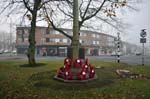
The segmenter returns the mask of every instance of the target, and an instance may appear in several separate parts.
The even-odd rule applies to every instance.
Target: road
[[[134,65],[141,65],[142,63],[142,56],[130,55],[126,56],[120,56],[120,62],[129,64]],[[117,62],[117,57],[113,56],[101,56],[95,57],[97,56],[93,56],[88,59],[94,60],[94,59],[106,61],[112,61]],[[150,55],[146,55],[145,57],[144,55],[144,65],[150,65]]]
[[[142,63],[142,56],[130,55],[126,56],[121,56],[120,58],[120,62],[127,63],[133,65],[141,65]],[[6,61],[17,60],[15,61],[23,60],[27,60],[27,57],[25,56],[8,55],[6,55],[0,54],[0,61]],[[111,61],[115,61],[113,62],[117,61],[117,57],[113,56],[86,56],[90,59],[88,60],[96,60]],[[36,58],[37,62],[39,60],[62,60],[65,58],[63,57],[56,57],[58,56],[54,57],[48,57],[50,56],[45,57],[41,56],[37,56]],[[146,65],[150,65],[150,55],[146,55],[148,56],[144,56],[144,64]]]

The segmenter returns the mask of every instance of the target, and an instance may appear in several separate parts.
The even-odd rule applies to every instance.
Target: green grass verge
[[[116,75],[115,71],[116,69],[120,69],[122,68],[127,69],[135,73],[139,73],[145,75],[146,77],[150,77],[150,66],[129,66],[125,64],[119,64],[111,62],[91,61],[89,62],[94,66],[101,66],[105,68],[100,69],[96,69],[96,74],[98,75],[98,79],[84,83],[66,83],[55,80],[53,78],[58,67],[62,66],[63,62],[63,60],[61,61],[40,61],[37,63],[41,63],[41,66],[35,67],[26,67],[26,62],[22,61],[0,62],[0,99],[102,99],[104,96],[104,99],[124,99],[122,98],[129,99],[150,99],[150,79],[141,79],[121,78]]]

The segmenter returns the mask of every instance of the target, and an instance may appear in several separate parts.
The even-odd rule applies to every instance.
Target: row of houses
[[[43,27],[38,27],[40,26],[36,27],[35,37],[36,45],[36,55],[45,56],[56,56],[54,55],[62,56],[66,56],[67,54],[67,49],[70,45],[71,44],[71,40],[62,34],[55,30],[51,28]],[[79,37],[79,41],[84,49],[85,51],[85,55],[97,55],[95,56],[104,55],[109,55],[114,51],[116,50],[116,46],[115,41],[116,37],[107,34],[96,32],[84,30],[80,30]],[[17,54],[25,54],[27,53],[27,49],[29,44],[28,40],[28,36],[30,32],[30,27],[23,27],[19,26],[21,27],[17,27],[16,38],[16,44]],[[68,34],[71,35],[73,35],[72,30],[73,29],[61,29],[64,31]],[[123,45],[128,45],[122,43],[122,47],[120,48],[124,48]],[[124,51],[123,49],[122,51]]]

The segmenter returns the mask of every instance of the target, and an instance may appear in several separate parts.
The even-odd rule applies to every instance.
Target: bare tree
[[[32,18],[31,21],[31,30],[29,34],[29,46],[27,55],[28,57],[28,61],[30,65],[34,66],[35,64],[35,56],[34,58],[35,54],[35,43],[36,45],[35,38],[35,33],[36,25],[37,13],[39,9],[41,2],[41,0],[35,0],[32,2],[31,2],[28,0],[23,0],[23,2],[28,11],[30,12],[32,16],[30,17]]]
[[[28,64],[32,66],[35,66],[36,62],[35,61],[35,43],[36,45],[35,38],[35,32],[36,26],[37,14],[39,10],[40,10],[42,5],[47,2],[49,1],[43,1],[42,3],[42,0],[4,0],[0,2],[2,3],[0,4],[3,4],[3,6],[1,5],[2,7],[0,11],[1,12],[0,14],[5,13],[3,12],[7,11],[7,15],[9,15],[15,12],[16,13],[22,11],[25,13],[24,14],[23,16],[27,16],[25,15],[29,16],[27,17],[30,18],[31,22],[31,29],[29,35],[29,46],[27,55],[28,57]],[[27,15],[28,12],[31,13]],[[27,11],[25,12],[23,11]]]

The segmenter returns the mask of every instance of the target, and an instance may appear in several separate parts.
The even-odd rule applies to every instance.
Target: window
[[[79,41],[81,44],[85,42],[83,40],[79,40]]]
[[[51,29],[50,32],[50,34],[55,34],[56,31]]]
[[[111,37],[107,37],[107,38],[109,42],[113,42],[114,40],[115,39]]]
[[[63,42],[63,39],[60,39],[60,42]]]
[[[22,38],[18,38],[18,42],[22,42]]]
[[[25,42],[25,38],[21,38],[23,37],[19,38],[18,37],[18,42]]]
[[[47,40],[45,38],[41,38],[41,43],[43,43]]]
[[[99,45],[99,41],[97,41],[97,45]]]
[[[86,37],[87,35],[87,34],[82,32],[81,31],[80,36]]]
[[[61,39],[56,38],[55,41],[56,43],[61,41],[59,40]]]
[[[96,41],[93,41],[93,45],[97,44],[96,43]]]
[[[55,31],[55,34],[61,34],[57,31]]]
[[[27,42],[28,42],[28,38],[24,38],[24,41]]]
[[[22,42],[24,42],[24,30],[22,28],[22,35],[21,33]]]
[[[63,39],[63,43],[67,43],[67,39]]]
[[[22,30],[17,30],[18,35],[19,34],[22,34]]]
[[[42,29],[41,28],[41,33],[44,34],[46,34],[46,30]]]
[[[66,40],[68,41],[66,42],[71,43],[71,40],[69,39]]]
[[[98,33],[96,37],[99,38],[99,34]]]
[[[48,38],[46,38],[46,42],[50,42],[50,39]]]
[[[91,36],[95,38],[97,36],[95,34],[91,34],[93,35]]]
[[[93,45],[99,45],[99,41],[93,41]]]
[[[108,46],[113,46],[114,42],[114,38],[112,37],[107,37],[107,40]]]
[[[48,27],[46,30],[46,34],[50,34],[50,31]]]
[[[82,40],[79,40],[80,43],[82,43]]]
[[[29,33],[30,30],[29,29],[24,29],[24,33],[26,34],[30,34]]]
[[[52,38],[48,40],[50,41],[48,42],[54,43],[55,41],[56,40]]]

